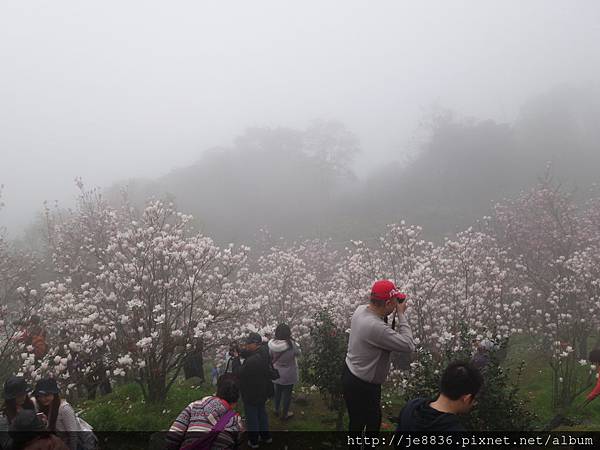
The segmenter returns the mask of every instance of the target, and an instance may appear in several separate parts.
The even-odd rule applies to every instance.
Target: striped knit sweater
[[[208,433],[218,421],[231,407],[226,401],[215,396],[209,396],[197,401],[193,402],[186,407],[172,424],[166,437],[168,449],[179,449],[191,445],[198,436],[203,436],[199,433]],[[211,449],[229,449],[236,448],[240,441],[240,435],[243,430],[243,426],[239,414],[235,414],[229,421],[224,429],[213,442]]]

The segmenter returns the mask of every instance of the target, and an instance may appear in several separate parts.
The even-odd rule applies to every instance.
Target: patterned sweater
[[[193,402],[186,407],[172,424],[166,437],[167,445],[167,449],[179,449],[191,445],[198,436],[203,436],[199,433],[208,433],[218,421],[231,407],[226,401],[215,396],[209,396],[197,401]],[[229,421],[226,425],[224,431],[220,433],[213,442],[211,449],[232,449],[237,447],[240,441],[240,435],[243,430],[243,426],[240,416],[236,413]]]

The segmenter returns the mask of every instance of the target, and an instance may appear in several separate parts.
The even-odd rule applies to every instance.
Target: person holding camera
[[[390,365],[390,352],[412,353],[416,350],[411,329],[405,316],[407,307],[406,296],[398,290],[392,281],[380,280],[373,283],[369,304],[358,306],[352,317],[348,347],[342,381],[343,393],[349,416],[349,431],[361,433],[363,432],[378,433],[381,425],[381,384],[386,380]],[[393,313],[393,322],[397,322],[397,330],[387,324],[387,317]]]

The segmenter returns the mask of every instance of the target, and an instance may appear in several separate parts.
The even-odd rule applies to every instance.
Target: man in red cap
[[[410,327],[405,316],[407,297],[398,290],[392,281],[381,280],[374,283],[371,292],[369,304],[359,306],[352,316],[348,348],[343,377],[343,392],[349,416],[349,428],[351,432],[360,433],[365,432],[378,433],[381,425],[381,385],[388,376],[391,352],[404,352],[411,353],[415,351],[415,345]],[[389,326],[386,319],[392,312],[396,312],[397,330]]]

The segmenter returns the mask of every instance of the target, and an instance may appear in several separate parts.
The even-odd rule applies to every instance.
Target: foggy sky
[[[600,77],[600,4],[596,1],[472,1],[468,2],[332,1],[104,1],[100,2],[15,0],[0,2],[0,183],[4,183],[6,209],[0,213],[0,222],[14,232],[27,223],[45,199],[66,201],[75,194],[73,178],[81,175],[87,184],[107,186],[114,181],[132,177],[155,177],[195,161],[205,148],[227,144],[250,125],[304,127],[315,118],[340,120],[360,137],[363,152],[355,166],[359,175],[390,158],[400,158],[414,147],[419,120],[435,104],[452,109],[465,116],[511,122],[527,99],[559,84],[595,83]]]

